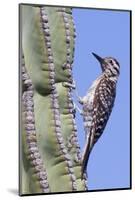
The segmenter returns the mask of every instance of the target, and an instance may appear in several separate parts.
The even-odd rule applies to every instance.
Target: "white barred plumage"
[[[86,136],[86,141],[82,156],[82,176],[86,171],[90,153],[94,145],[98,140],[102,134],[104,130],[110,115],[113,107],[116,94],[116,85],[118,78],[120,70],[120,66],[118,62],[115,58],[110,57],[102,58],[96,54],[92,53],[100,63],[101,65],[102,70],[102,74],[95,80],[85,96],[82,98],[79,97],[79,101],[83,106],[83,111],[82,113],[83,117]]]

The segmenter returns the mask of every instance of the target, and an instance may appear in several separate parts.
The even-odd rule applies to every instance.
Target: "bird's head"
[[[101,66],[103,72],[107,73],[109,76],[114,77],[118,77],[120,73],[120,66],[118,62],[115,58],[111,57],[107,57],[103,58],[94,53],[92,53],[94,56],[99,62]]]

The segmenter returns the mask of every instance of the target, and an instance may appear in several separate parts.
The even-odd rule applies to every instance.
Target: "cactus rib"
[[[24,55],[22,59],[23,60],[22,71],[22,79],[27,88],[27,91],[24,91],[23,94],[22,101],[23,101],[25,117],[25,124],[26,136],[26,140],[28,147],[28,157],[30,161],[30,162],[34,169],[42,190],[42,192],[50,192],[49,183],[48,183],[46,170],[44,169],[43,162],[41,156],[39,152],[37,143],[35,126],[34,111],[33,92],[33,86],[31,81],[26,71],[25,66]]]

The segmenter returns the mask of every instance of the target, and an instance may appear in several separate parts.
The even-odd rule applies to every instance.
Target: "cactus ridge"
[[[70,177],[72,184],[72,190],[76,190],[77,189],[76,184],[76,179],[73,173],[74,173],[72,163],[69,156],[66,148],[64,142],[61,132],[61,123],[59,110],[59,106],[57,96],[58,96],[57,91],[55,84],[55,73],[52,73],[50,78],[52,81],[53,82],[52,87],[52,91],[50,97],[51,97],[52,111],[54,115],[55,131],[56,136],[58,143],[60,147],[61,154],[63,155],[66,162],[66,163],[68,170],[68,174]],[[43,31],[44,33],[45,42],[49,42],[51,44],[51,40],[49,30],[48,19],[47,15],[45,11],[45,8],[40,8],[41,17],[43,25],[45,23]],[[50,44],[49,51],[48,53],[48,49],[47,47],[48,59],[48,63],[50,64],[54,64],[53,61],[53,57],[51,49],[51,46]],[[50,66],[52,67],[53,66],[54,68],[54,65]],[[46,25],[47,23],[47,27],[46,29]],[[46,39],[47,37],[47,41]],[[54,69],[55,71],[55,68]]]
[[[33,94],[34,94],[33,90],[33,86],[31,80],[28,75],[26,71],[25,66],[24,55],[22,59],[23,60],[22,71],[22,79],[28,90],[23,92],[22,101],[24,106],[25,120],[26,139],[26,140],[28,147],[28,156],[29,160],[35,171],[35,175],[37,176],[37,180],[39,181],[42,192],[50,192],[49,183],[48,183],[46,170],[44,169],[43,162],[40,155],[37,143],[35,125],[34,113],[34,109]]]
[[[71,39],[70,24],[68,16],[68,13],[66,13],[64,8],[61,8],[61,14],[63,18],[65,31],[66,39],[65,37],[66,43],[66,61],[63,65],[63,67],[62,65],[63,69],[68,69],[69,77],[70,75],[69,82],[73,83],[72,82],[72,64],[73,60],[71,60],[71,54],[70,47]]]
[[[80,147],[78,142],[77,133],[77,128],[76,123],[74,117],[73,111],[74,107],[72,98],[71,97],[72,86],[71,88],[69,84],[69,87],[65,86],[67,87],[60,86],[63,88],[64,88],[65,93],[62,96],[61,92],[59,96],[59,102],[61,106],[61,113],[60,111],[61,120],[62,124],[64,124],[62,127],[62,132],[66,132],[66,135],[64,135],[65,142],[68,152],[71,156],[77,182],[78,189],[79,187],[80,181],[86,191],[87,189],[87,179],[85,175],[81,181],[80,179],[80,173],[78,173],[78,170],[81,171],[81,156]],[[63,101],[65,102],[63,106],[63,108],[61,104],[61,97],[63,96],[65,97]],[[59,87],[57,91],[61,91]]]

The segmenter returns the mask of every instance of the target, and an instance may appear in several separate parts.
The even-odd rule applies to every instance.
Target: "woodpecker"
[[[102,72],[102,74],[94,81],[92,85],[89,89],[87,93],[83,98],[79,97],[79,103],[82,104],[82,112],[86,137],[86,141],[83,152],[82,157],[82,175],[86,172],[89,156],[94,145],[98,140],[102,134],[104,130],[112,110],[114,104],[116,93],[116,88],[117,82],[120,72],[120,66],[118,62],[115,58],[109,57],[107,57],[103,58],[94,53],[92,53],[94,56],[99,62],[101,66]]]

